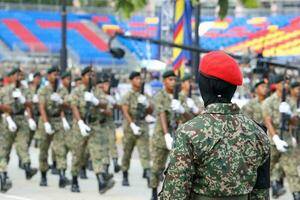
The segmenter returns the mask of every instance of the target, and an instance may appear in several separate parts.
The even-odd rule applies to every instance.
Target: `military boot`
[[[125,186],[130,186],[128,179],[128,172],[127,171],[123,171],[123,178],[122,185]]]
[[[87,164],[87,168],[89,171],[93,171],[93,167],[92,162],[90,159]]]
[[[150,200],[158,200],[157,189],[158,188],[153,188],[152,191],[152,195]]]
[[[296,200],[300,200],[300,192],[295,192],[291,193],[293,194],[293,199]]]
[[[51,167],[51,174],[56,175],[60,174],[59,173],[59,170],[58,172],[56,161],[53,161],[53,163]]]
[[[35,168],[31,168],[30,163],[25,163],[24,166],[25,173],[27,181],[28,180],[29,180],[37,173],[37,169]]]
[[[284,188],[281,186],[279,181],[272,181],[271,188],[272,186],[272,197],[276,199],[277,198],[282,195],[286,192],[285,188]]]
[[[85,165],[84,168],[83,166],[80,170],[80,178],[83,179],[88,179]]]
[[[106,193],[105,192],[113,187],[115,183],[114,180],[105,180],[104,175],[103,177],[104,173],[101,173],[96,175],[97,177],[99,189],[100,194]]]
[[[0,192],[4,193],[8,191],[12,186],[12,183],[9,179],[7,175],[7,172],[0,172]]]
[[[105,165],[105,171],[104,176],[105,180],[109,180],[113,178],[113,174],[110,174],[109,171],[109,165]]]
[[[42,172],[44,171],[41,172],[41,177],[40,186],[44,187],[47,186],[47,174],[46,176],[47,172],[46,171]]]
[[[145,168],[147,169],[144,169],[143,174],[143,179],[144,177],[147,181],[148,188],[150,185],[150,173],[151,173],[149,168]]]
[[[113,158],[114,172],[117,173],[121,170],[121,168],[119,164],[118,163],[118,159],[117,158]]]
[[[23,166],[22,162],[20,158],[18,162],[18,166],[20,169],[24,169],[24,164]]]
[[[68,185],[70,185],[70,181],[65,175],[65,171],[66,170],[63,169],[59,170],[59,188],[64,188]]]
[[[78,184],[78,180],[77,176],[73,176],[72,179],[71,192],[78,193],[80,192],[79,185]]]

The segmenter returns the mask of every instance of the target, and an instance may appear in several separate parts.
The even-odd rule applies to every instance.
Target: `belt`
[[[230,196],[218,197],[211,197],[205,196],[201,194],[199,194],[193,193],[193,197],[192,200],[249,200],[250,195],[246,194],[247,195]]]

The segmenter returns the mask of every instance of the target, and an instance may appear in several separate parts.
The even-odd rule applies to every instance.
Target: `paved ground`
[[[89,180],[79,180],[82,193],[76,194],[70,192],[70,188],[60,189],[58,187],[58,177],[53,175],[49,174],[48,179],[48,187],[38,187],[40,175],[35,176],[32,180],[26,182],[24,172],[17,167],[17,161],[15,152],[12,152],[10,165],[9,166],[9,175],[13,182],[13,188],[6,194],[0,194],[0,200],[94,200],[98,199],[109,200],[149,200],[151,192],[146,186],[146,181],[141,178],[142,174],[142,169],[140,165],[136,151],[134,153],[129,177],[131,186],[129,187],[121,187],[121,173],[115,175],[116,184],[114,188],[103,195],[100,195],[97,191],[96,179],[92,172],[88,172]],[[32,147],[31,152],[33,162],[33,166],[37,166],[37,159],[38,151]],[[286,194],[285,196],[278,200],[292,200],[291,194]],[[70,178],[69,172],[68,174]]]

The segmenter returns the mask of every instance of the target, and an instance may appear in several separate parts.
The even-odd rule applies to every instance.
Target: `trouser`
[[[115,122],[108,122],[108,129],[109,145],[109,154],[111,158],[118,158],[118,155],[116,143],[116,127],[114,123]]]
[[[240,195],[234,196],[214,197],[210,197],[199,194],[194,193],[193,192],[191,200],[192,199],[193,200],[250,200],[253,199],[249,196],[251,195]]]
[[[157,188],[159,184],[160,175],[163,173],[167,160],[169,152],[169,150],[168,149],[156,146],[155,147],[155,142],[152,141],[152,166],[151,170],[150,187],[153,188]]]

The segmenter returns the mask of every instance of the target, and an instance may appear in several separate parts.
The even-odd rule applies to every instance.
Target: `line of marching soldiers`
[[[131,90],[118,101],[110,94],[110,78],[105,74],[96,75],[92,67],[86,67],[81,72],[81,77],[75,80],[75,85],[72,86],[72,77],[70,72],[61,73],[57,67],[50,67],[46,73],[47,85],[40,87],[42,77],[39,72],[32,74],[26,84],[24,72],[19,68],[14,68],[6,74],[7,85],[1,85],[0,94],[0,110],[2,115],[0,125],[0,192],[7,192],[13,185],[7,173],[7,166],[10,160],[9,156],[14,143],[16,150],[20,167],[25,171],[26,179],[31,179],[39,170],[41,175],[40,186],[47,186],[47,172],[51,167],[53,173],[59,175],[59,187],[64,188],[71,184],[71,192],[80,192],[78,177],[86,178],[86,166],[92,168],[97,178],[100,194],[104,193],[114,186],[113,174],[109,173],[110,160],[112,159],[116,173],[122,170],[123,176],[122,186],[129,186],[128,173],[132,151],[136,145],[144,172],[142,176],[147,180],[148,186],[153,190],[152,199],[157,199],[157,188],[167,161],[169,151],[172,147],[173,134],[179,123],[183,123],[201,112],[203,106],[199,97],[191,94],[191,75],[185,75],[181,80],[181,90],[177,98],[173,98],[176,85],[176,76],[172,70],[167,71],[163,73],[163,79],[164,89],[158,92],[155,98],[149,96],[141,92],[144,83],[139,72],[132,72],[129,76]],[[118,157],[115,134],[115,125],[113,119],[113,112],[115,108],[122,110],[124,118],[123,123],[124,134],[123,139],[123,150],[122,165],[118,165]],[[36,140],[39,148],[39,169],[32,168],[29,152],[30,144]],[[151,143],[150,141],[146,116],[156,114],[156,124]],[[72,180],[68,179],[66,175],[67,163],[67,155],[70,151],[72,158],[72,164],[71,168]],[[48,160],[48,153],[51,148],[53,164],[49,167]],[[150,146],[152,155],[150,156]]]

